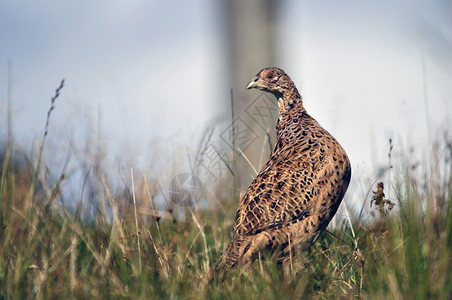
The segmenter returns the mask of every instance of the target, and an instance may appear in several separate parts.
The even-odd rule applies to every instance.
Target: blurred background
[[[15,147],[33,157],[39,150],[51,97],[64,77],[65,83],[51,116],[43,156],[49,181],[56,180],[63,170],[71,181],[63,186],[69,202],[84,198],[80,188],[88,177],[102,170],[112,186],[119,189],[130,181],[130,167],[134,168],[137,176],[144,174],[160,180],[163,188],[178,173],[195,173],[204,185],[217,184],[239,196],[266,161],[275,140],[274,128],[277,116],[277,106],[274,98],[259,91],[246,91],[245,87],[260,69],[269,66],[278,66],[287,72],[299,88],[307,111],[343,145],[352,161],[353,179],[347,201],[359,209],[371,183],[378,178],[387,179],[391,156],[413,155],[422,163],[428,164],[425,151],[439,136],[450,135],[452,103],[452,5],[450,1],[250,1],[41,1],[0,1],[0,138],[3,143],[13,136]]]

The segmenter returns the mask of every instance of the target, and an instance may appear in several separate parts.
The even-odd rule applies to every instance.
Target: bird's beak
[[[247,89],[257,88],[258,86],[257,80],[255,79],[249,83],[246,88]]]

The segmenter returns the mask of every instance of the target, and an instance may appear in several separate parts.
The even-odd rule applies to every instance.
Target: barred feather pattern
[[[273,94],[278,98],[279,118],[276,126],[277,140],[269,160],[248,188],[240,202],[236,214],[232,241],[209,271],[207,277],[212,278],[220,273],[224,274],[229,269],[236,266],[250,266],[262,250],[267,249],[285,265],[293,255],[309,248],[321,232],[323,232],[335,214],[348,187],[351,176],[351,167],[347,154],[334,137],[305,111],[300,94],[292,81],[284,71],[278,68],[267,68],[260,71],[247,88],[256,88]]]

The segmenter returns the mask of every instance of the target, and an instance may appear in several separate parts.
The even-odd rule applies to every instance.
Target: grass
[[[90,221],[83,220],[82,206],[70,213],[62,200],[60,188],[66,181],[64,173],[51,185],[36,166],[45,165],[39,153],[35,159],[17,159],[19,152],[11,142],[6,144],[0,162],[0,298],[139,298],[184,298],[205,299],[233,298],[254,299],[299,298],[452,299],[452,142],[445,138],[443,143],[432,145],[430,166],[422,169],[408,159],[409,155],[401,156],[398,162],[393,156],[391,163],[398,166],[391,186],[369,186],[375,193],[363,200],[363,205],[373,204],[374,217],[348,217],[332,229],[330,234],[324,233],[308,253],[294,260],[290,276],[286,277],[271,259],[259,259],[247,273],[232,269],[223,282],[203,283],[202,277],[230,240],[230,232],[236,204],[230,199],[215,199],[215,192],[204,191],[210,202],[222,202],[223,210],[213,210],[209,208],[167,206],[165,211],[157,210],[155,200],[160,190],[158,180],[138,175],[131,169],[131,185],[123,191],[113,193],[100,169],[96,173],[90,198],[97,212]],[[389,202],[383,195],[389,188],[394,196]],[[58,95],[59,89],[51,104],[46,126]]]

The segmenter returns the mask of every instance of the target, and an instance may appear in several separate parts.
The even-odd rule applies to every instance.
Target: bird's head
[[[274,67],[270,67],[261,70],[253,79],[248,85],[247,88],[248,89],[256,88],[274,94],[278,98],[285,94],[286,92],[290,92],[294,87],[294,85],[292,81],[286,73],[282,70],[278,68]]]

